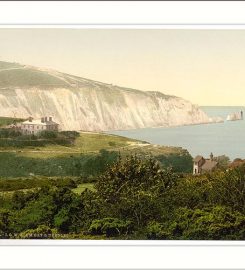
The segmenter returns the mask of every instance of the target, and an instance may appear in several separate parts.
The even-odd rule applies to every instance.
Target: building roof
[[[199,155],[194,158],[194,162],[199,162],[202,158],[203,160],[203,156]]]
[[[21,123],[24,124],[39,125],[45,126],[48,125],[57,125],[59,124],[53,121],[50,121],[42,122],[41,119],[35,119],[34,121],[34,119],[31,121],[27,120]]]
[[[212,160],[206,159],[204,164],[203,164],[201,168],[202,168],[202,170],[206,171],[210,171],[216,167],[218,163],[218,162]]]

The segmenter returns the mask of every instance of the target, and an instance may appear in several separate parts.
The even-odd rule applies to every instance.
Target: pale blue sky
[[[132,88],[144,90],[160,91],[164,93],[180,96],[200,105],[244,105],[245,95],[245,30],[142,30],[124,30],[68,29],[0,29],[0,61],[12,61],[37,66],[55,69],[83,77]]]

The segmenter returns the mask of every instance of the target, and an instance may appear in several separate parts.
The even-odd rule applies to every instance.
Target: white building
[[[53,117],[43,117],[40,119],[34,119],[31,117],[30,116],[28,120],[21,123],[21,132],[24,134],[37,134],[42,131],[46,130],[51,131],[58,131],[58,128],[59,124],[53,121],[52,118]]]

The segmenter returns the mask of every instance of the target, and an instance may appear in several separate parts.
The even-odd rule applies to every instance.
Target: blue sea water
[[[170,146],[178,146],[187,149],[192,156],[201,155],[208,157],[211,152],[216,156],[225,154],[232,159],[240,157],[241,158],[245,158],[245,120],[239,121],[226,121],[223,123],[208,124],[184,126],[167,128],[150,128],[110,132],[110,133],[136,139],[147,141],[154,144]],[[245,107],[228,107],[218,106],[220,107],[211,106],[209,107],[200,107],[210,116],[220,116],[226,120],[227,115],[232,113],[241,111],[245,112]]]

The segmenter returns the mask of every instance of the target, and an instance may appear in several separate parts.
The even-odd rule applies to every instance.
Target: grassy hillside
[[[13,63],[0,61],[0,71],[6,69],[11,69],[23,67],[23,66],[17,63]]]
[[[66,146],[62,145],[52,144],[46,145],[42,147],[38,147],[30,146],[18,148],[14,147],[0,147],[0,152],[9,153],[14,153],[18,156],[24,157],[37,158],[43,159],[57,157],[66,157],[72,155],[76,155],[92,153],[99,153],[100,149],[108,150],[113,151],[111,150],[128,149],[134,149],[135,146],[143,144],[142,142],[124,137],[113,135],[109,135],[101,133],[84,132],[80,132],[80,136],[76,139],[73,145]],[[146,142],[145,145],[149,145]]]
[[[119,154],[123,157],[132,154],[136,154],[143,157],[153,156],[161,162],[165,166],[171,166],[177,171],[182,171],[187,172],[191,170],[192,159],[188,152],[180,148],[173,147],[155,146],[148,143],[119,136],[100,133],[81,132],[79,137],[75,141],[73,145],[66,146],[60,145],[47,145],[43,147],[25,147],[21,148],[7,147],[0,147],[0,177],[27,177],[35,175],[48,176],[85,176],[83,177],[95,176],[105,170],[106,167],[117,159]]]
[[[56,77],[42,71],[37,70],[25,69],[10,69],[8,70],[0,70],[0,86],[4,87],[5,86],[12,87],[16,86],[20,87],[31,86],[39,86],[48,85],[60,87],[65,87],[69,85],[62,80]]]

